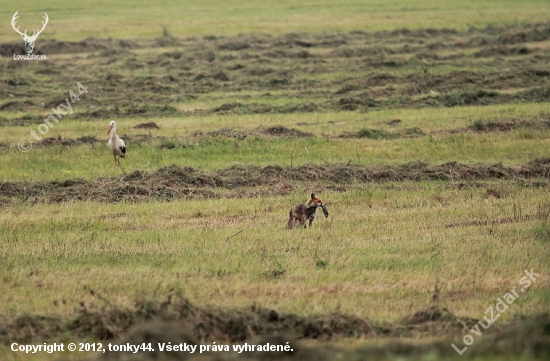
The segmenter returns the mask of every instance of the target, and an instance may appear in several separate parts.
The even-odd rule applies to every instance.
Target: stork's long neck
[[[116,125],[113,125],[111,131],[110,135],[110,139],[114,142],[115,141],[117,136],[116,131]]]

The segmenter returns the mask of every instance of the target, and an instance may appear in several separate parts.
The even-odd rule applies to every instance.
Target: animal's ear
[[[315,198],[315,194],[313,192],[311,195],[311,199],[314,199]]]

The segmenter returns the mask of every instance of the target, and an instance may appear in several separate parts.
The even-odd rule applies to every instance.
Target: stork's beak
[[[107,134],[109,134],[112,129],[112,126],[109,126],[109,128]]]

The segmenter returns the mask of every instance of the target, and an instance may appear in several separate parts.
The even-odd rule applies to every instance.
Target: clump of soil
[[[207,132],[199,131],[193,133],[192,136],[198,137],[201,136],[222,137],[239,139],[244,139],[250,135],[250,131],[243,130],[239,130],[235,128],[221,128],[220,130]]]
[[[279,105],[277,106],[269,104],[255,103],[249,103],[245,104],[238,102],[234,102],[232,103],[227,103],[220,106],[217,106],[211,109],[197,111],[200,115],[207,114],[225,115],[240,114],[255,114],[278,113],[284,114],[293,113],[311,112],[321,110],[321,106],[312,102],[304,104],[299,104]]]
[[[199,131],[192,134],[194,137],[201,136],[224,137],[228,138],[244,139],[250,136],[258,136],[265,135],[279,137],[290,138],[311,137],[315,136],[311,133],[292,128],[287,128],[283,126],[274,126],[265,128],[260,127],[253,130],[241,130],[234,128],[221,128],[220,130],[207,132]]]
[[[407,128],[403,130],[396,131],[390,132],[384,130],[376,129],[364,128],[356,132],[345,132],[338,137],[342,138],[364,138],[376,140],[383,140],[394,139],[404,137],[408,138],[424,136],[425,134],[419,127],[415,127],[413,128]],[[391,125],[400,124],[398,123],[394,123]]]
[[[402,123],[402,120],[398,119],[394,119],[390,121],[387,121],[386,123],[387,125],[392,126],[396,126]]]
[[[135,126],[134,129],[160,129],[160,127],[155,123],[157,122],[150,122],[146,123],[142,123]]]
[[[468,129],[477,132],[491,132],[500,131],[504,132],[522,128],[523,129],[532,129],[537,130],[550,128],[550,119],[510,119],[508,120],[490,120],[486,121],[480,120],[475,121],[472,125],[468,126]]]
[[[365,138],[378,140],[381,139],[389,139],[394,138],[394,135],[388,132],[383,130],[375,129],[364,128],[355,133],[346,132],[339,137],[344,138]]]
[[[41,146],[53,146],[57,145],[68,146],[72,146],[86,144],[93,144],[101,141],[94,136],[85,136],[74,139],[70,138],[64,138],[60,136],[55,137],[48,137],[41,140],[38,144]]]
[[[306,132],[296,129],[290,129],[283,126],[273,126],[260,130],[265,134],[275,136],[279,136],[289,138],[308,137],[312,137],[313,135],[312,133]]]

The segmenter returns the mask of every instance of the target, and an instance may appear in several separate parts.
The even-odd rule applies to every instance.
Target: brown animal
[[[311,227],[314,220],[316,212],[318,207],[321,207],[326,218],[329,214],[326,205],[320,198],[316,197],[314,193],[312,193],[311,198],[307,204],[300,204],[292,207],[289,213],[289,219],[287,229],[292,229],[298,221],[298,225],[303,225],[305,229],[307,226],[306,221],[309,221],[309,227]]]

